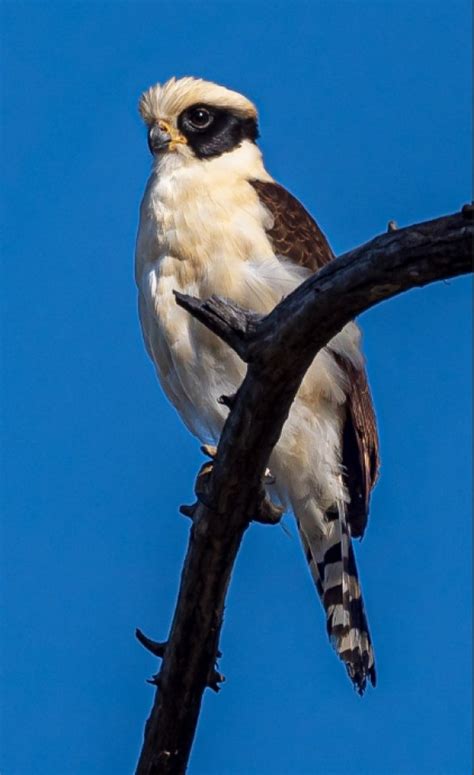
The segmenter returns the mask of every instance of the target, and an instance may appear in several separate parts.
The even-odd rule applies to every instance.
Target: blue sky
[[[172,75],[200,75],[244,92],[258,104],[261,115],[261,144],[269,171],[307,205],[339,254],[383,231],[391,218],[404,225],[454,211],[470,199],[469,78],[470,9],[467,2],[328,2],[3,3],[2,92],[3,137],[2,392],[2,774],[7,775],[125,775],[133,770],[154,691],[145,682],[157,663],[133,640],[136,625],[156,639],[166,638],[190,526],[176,510],[191,499],[194,477],[201,460],[198,446],[163,397],[143,348],[137,317],[132,264],[138,205],[151,163],[136,108],[140,91]],[[323,618],[289,517],[290,538],[282,529],[253,526],[247,533],[231,585],[222,640],[221,668],[228,679],[220,695],[206,694],[189,772],[199,775],[462,775],[470,771],[470,280],[465,278],[412,292],[373,309],[361,318],[381,437],[383,467],[365,540],[356,548],[378,663],[379,686],[359,699],[326,640]]]

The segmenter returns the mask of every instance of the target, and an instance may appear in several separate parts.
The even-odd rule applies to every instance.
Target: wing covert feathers
[[[260,202],[266,207],[273,219],[273,227],[267,231],[275,254],[288,259],[315,272],[330,261],[334,256],[324,235],[314,220],[299,201],[278,183],[256,180],[250,180],[251,184],[257,192]]]

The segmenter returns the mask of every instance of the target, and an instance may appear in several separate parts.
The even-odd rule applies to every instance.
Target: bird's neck
[[[230,295],[238,276],[237,264],[259,257],[271,256],[272,252],[265,230],[268,214],[259,201],[254,188],[248,181],[254,179],[271,180],[263,165],[260,151],[254,144],[247,141],[234,151],[208,161],[191,160],[180,161],[176,154],[169,154],[159,162],[150,179],[142,206],[142,222],[137,249],[137,262],[158,262],[160,273],[174,274],[181,286],[195,284],[197,293],[207,294],[206,284],[213,283],[213,293],[218,286],[223,294]]]
[[[241,180],[257,179],[271,181],[271,177],[265,169],[261,152],[257,145],[249,140],[245,140],[237,148],[210,159],[201,159],[177,152],[165,154],[157,158],[155,163],[154,174],[159,182],[167,182],[179,185],[183,188],[195,186],[200,181],[202,186],[213,188],[217,184],[224,184],[229,186],[232,181]]]

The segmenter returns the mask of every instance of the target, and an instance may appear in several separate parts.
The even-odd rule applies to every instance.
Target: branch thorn
[[[182,515],[191,519],[193,519],[198,503],[193,503],[195,504],[189,505],[184,504],[179,506],[179,511]]]
[[[221,688],[218,684],[225,682],[225,676],[217,671],[214,667],[210,672],[208,681],[207,686],[217,693],[219,692]]]
[[[158,674],[154,674],[151,679],[146,679],[146,682],[155,686],[159,687],[161,686],[161,682],[160,675]]]
[[[144,635],[144,633],[138,628],[135,629],[135,635],[138,641],[148,650],[153,654],[159,658],[163,658],[165,651],[167,643],[165,642],[158,642],[151,639]]]

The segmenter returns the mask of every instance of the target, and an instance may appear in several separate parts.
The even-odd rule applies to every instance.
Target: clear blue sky
[[[470,199],[469,76],[469,2],[341,2],[318,2],[3,3],[3,122],[2,415],[3,431],[1,587],[2,607],[2,775],[126,775],[133,770],[154,691],[144,680],[156,670],[156,661],[133,640],[136,625],[156,639],[166,638],[190,525],[178,515],[178,504],[191,501],[194,476],[202,459],[197,445],[163,397],[143,347],[137,318],[132,266],[138,204],[150,166],[145,133],[135,109],[141,90],[172,75],[197,75],[221,82],[250,96],[260,106],[262,145],[268,169],[314,213],[338,254],[384,231],[390,218],[404,225],[454,211]],[[290,518],[289,531],[254,526],[248,531],[232,582],[223,633],[221,669],[228,679],[219,697],[207,692],[190,768],[191,775],[466,775],[470,770],[470,280],[465,278],[413,292],[376,308],[361,318],[380,427],[383,466],[366,538],[357,551],[378,662],[379,686],[359,699],[326,640],[323,618]]]

